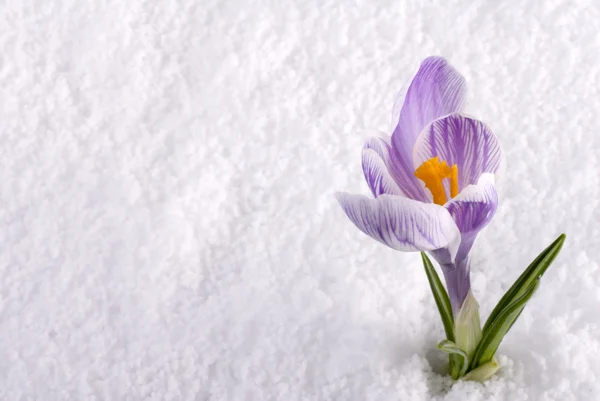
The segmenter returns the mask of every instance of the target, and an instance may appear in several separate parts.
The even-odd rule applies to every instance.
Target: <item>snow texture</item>
[[[600,61],[600,5],[593,1],[356,1],[96,0],[6,0],[0,3],[0,240],[0,400],[44,400],[303,400],[592,400],[600,390],[600,267],[595,255],[600,245],[599,87]],[[434,348],[444,334],[418,254],[395,252],[360,233],[346,217],[332,195],[337,190],[368,194],[360,164],[363,141],[378,130],[389,133],[391,109],[398,90],[427,55],[444,55],[468,79],[468,113],[486,122],[502,141],[508,164],[498,213],[474,247],[472,281],[483,319],[524,267],[561,232],[569,234],[563,252],[543,279],[543,284],[499,349],[502,370],[488,383],[451,382],[444,373],[445,356]]]

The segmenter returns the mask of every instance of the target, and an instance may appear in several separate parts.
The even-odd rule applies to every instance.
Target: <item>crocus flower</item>
[[[338,201],[351,221],[364,233],[394,249],[402,251],[429,251],[442,267],[453,311],[456,316],[470,290],[468,254],[479,231],[488,224],[496,210],[498,203],[495,181],[504,164],[502,152],[497,139],[489,128],[482,122],[462,114],[466,98],[466,86],[464,78],[441,57],[430,57],[423,61],[407,90],[399,96],[393,122],[395,126],[391,137],[370,138],[365,144],[362,153],[362,165],[365,177],[374,197],[344,193],[336,194]]]

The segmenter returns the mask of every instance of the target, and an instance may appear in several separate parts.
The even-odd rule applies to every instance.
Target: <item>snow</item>
[[[600,6],[592,1],[303,1],[144,1],[8,0],[0,4],[0,243],[0,400],[358,400],[589,400],[600,391],[600,313],[600,267],[595,255],[600,237],[599,92]],[[498,352],[502,370],[488,383],[452,382],[443,374],[445,356],[434,348],[444,335],[418,254],[396,253],[362,234],[348,221],[332,195],[338,190],[367,194],[360,166],[362,141],[378,130],[388,132],[394,96],[425,56],[441,54],[466,76],[469,87],[469,113],[490,125],[504,145],[508,166],[499,213],[474,245],[472,282],[484,318],[526,265],[563,231],[568,235],[564,249]]]

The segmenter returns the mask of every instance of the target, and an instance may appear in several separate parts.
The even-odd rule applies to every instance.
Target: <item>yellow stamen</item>
[[[451,186],[450,185],[451,193],[451,198],[453,198],[458,195],[459,191],[458,186],[458,168],[457,164],[453,164],[451,168],[452,169],[451,174],[450,180]]]
[[[427,189],[429,189],[432,195],[434,203],[441,205],[445,204],[447,200],[446,192],[442,180],[448,178],[450,179],[450,194],[451,198],[455,197],[458,193],[458,166],[455,164],[450,167],[445,161],[440,162],[437,156],[426,161],[416,169],[415,174],[416,177],[424,182]]]

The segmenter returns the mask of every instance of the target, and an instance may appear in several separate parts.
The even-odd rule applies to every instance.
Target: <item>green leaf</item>
[[[464,358],[458,354],[450,354],[449,357],[449,368],[451,377],[456,380],[459,378],[461,370],[464,365]]]
[[[466,352],[458,347],[456,344],[448,340],[444,340],[437,345],[438,349],[451,355],[456,355],[462,357],[462,366],[456,378],[454,373],[452,375],[455,380],[456,379],[465,375],[467,369],[469,364],[469,360]]]
[[[480,366],[466,374],[463,378],[463,380],[483,382],[487,380],[491,377],[497,372],[500,367],[498,363],[494,357],[491,361]]]
[[[566,237],[565,233],[561,235],[535,259],[515,282],[498,303],[488,318],[484,327],[482,339],[474,353],[471,363],[471,370],[481,365],[490,362],[503,338],[515,322],[524,308],[526,303],[533,294],[539,284],[539,280],[556,257],[560,251]]]
[[[542,276],[559,253],[566,237],[565,233],[561,235],[539,255],[528,267],[501,299],[491,313],[484,326],[483,331],[485,332],[493,323],[497,317],[513,300],[522,295],[537,278]]]
[[[476,299],[470,290],[469,291],[455,320],[455,342],[458,347],[466,352],[469,358],[471,358],[482,336],[479,313],[479,305]]]
[[[424,267],[430,286],[432,292],[443,323],[447,339],[451,341],[455,341],[454,332],[454,321],[451,304],[446,290],[441,282],[439,277],[435,269],[430,260],[425,253],[421,252]]]
[[[505,335],[510,329],[524,308],[527,302],[532,296],[539,285],[539,278],[542,276],[538,276],[525,290],[525,292],[511,303],[498,314],[490,326],[485,329],[481,340],[473,356],[471,364],[471,370],[477,368],[492,361],[496,351]]]

